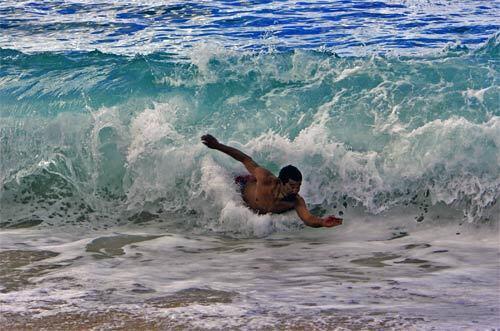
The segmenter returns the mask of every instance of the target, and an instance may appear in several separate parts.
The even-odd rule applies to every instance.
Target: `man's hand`
[[[322,226],[325,227],[332,227],[337,226],[342,224],[342,220],[341,218],[337,218],[334,216],[329,216],[322,219]]]
[[[209,134],[208,134],[201,136],[202,143],[206,145],[209,148],[213,149],[217,149],[218,148],[220,144],[216,138]]]

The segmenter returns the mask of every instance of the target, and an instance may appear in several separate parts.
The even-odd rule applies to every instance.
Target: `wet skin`
[[[313,227],[332,227],[342,224],[342,219],[331,216],[321,218],[310,213],[303,198],[299,194],[301,183],[300,181],[288,180],[285,184],[268,170],[260,166],[249,156],[237,149],[220,143],[215,137],[208,134],[201,137],[202,143],[206,145],[208,148],[215,149],[224,153],[243,163],[246,168],[253,177],[246,184],[242,192],[242,196],[247,205],[257,213],[261,214],[272,213],[280,213],[295,209],[301,220],[307,225]]]

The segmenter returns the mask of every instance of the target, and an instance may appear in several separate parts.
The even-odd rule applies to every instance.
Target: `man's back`
[[[242,196],[247,205],[252,209],[260,214],[270,213],[280,213],[288,211],[295,208],[295,199],[285,198],[287,199],[280,199],[279,194],[279,180],[270,178],[267,183],[258,182],[254,177],[248,179],[248,180],[242,191]]]

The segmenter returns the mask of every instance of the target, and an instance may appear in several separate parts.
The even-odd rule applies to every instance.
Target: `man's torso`
[[[247,205],[252,209],[261,214],[270,213],[282,213],[295,208],[295,200],[289,201],[278,198],[279,182],[275,181],[270,184],[264,185],[260,183],[258,184],[255,178],[249,178],[242,190],[242,196]]]

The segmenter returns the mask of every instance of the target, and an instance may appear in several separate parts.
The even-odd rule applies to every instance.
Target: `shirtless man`
[[[209,148],[218,150],[232,157],[238,161],[242,162],[252,176],[241,176],[236,179],[241,183],[244,179],[244,185],[242,188],[242,196],[247,205],[253,210],[259,214],[272,213],[280,213],[295,209],[299,217],[307,226],[316,227],[332,227],[342,224],[342,219],[331,216],[322,218],[312,215],[307,208],[304,200],[298,193],[300,189],[302,178],[300,171],[292,165],[287,166],[281,169],[278,177],[274,176],[271,172],[264,168],[259,166],[252,158],[235,148],[219,143],[216,138],[208,134],[201,137],[202,143]]]

